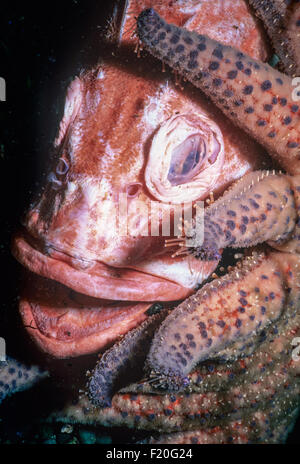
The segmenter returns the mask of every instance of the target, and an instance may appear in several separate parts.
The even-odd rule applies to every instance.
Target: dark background
[[[0,102],[0,118],[1,228],[0,246],[1,266],[0,336],[7,338],[8,352],[21,358],[26,356],[27,348],[23,346],[20,322],[17,315],[17,308],[21,268],[10,255],[10,242],[13,232],[18,226],[20,216],[28,205],[34,192],[38,189],[46,173],[47,161],[52,142],[55,136],[62,111],[66,87],[73,77],[83,68],[98,61],[99,57],[107,52],[107,46],[103,39],[103,30],[115,2],[104,0],[62,0],[58,2],[17,2],[13,0],[2,3],[0,9],[0,77],[5,78],[7,89],[6,102]],[[14,429],[14,423],[18,421],[18,409],[23,402],[21,392],[20,400],[8,401],[6,408],[10,415],[10,427]],[[290,435],[288,443],[298,443],[300,426],[298,420],[298,428]],[[26,414],[26,408],[22,411],[23,419]],[[118,443],[118,431],[115,439]],[[119,432],[125,438],[124,432]],[[43,398],[39,398],[42,405]]]

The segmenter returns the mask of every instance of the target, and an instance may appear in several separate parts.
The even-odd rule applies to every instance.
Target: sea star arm
[[[300,17],[300,3],[296,1],[274,0],[249,0],[249,4],[253,7],[258,17],[262,20],[272,42],[274,48],[281,61],[281,65],[285,73],[291,76],[296,76],[300,74],[300,63],[299,46],[296,45],[299,41],[300,27],[296,25]]]
[[[220,351],[237,341],[246,341],[260,332],[281,317],[287,303],[288,292],[292,284],[298,299],[299,293],[298,283],[300,279],[299,257],[293,254],[273,253],[250,257],[244,260],[241,268],[237,268],[228,274],[205,285],[194,295],[185,300],[164,320],[153,340],[146,363],[147,370],[151,377],[158,377],[158,384],[163,385],[170,390],[182,389],[186,384],[187,377],[195,365],[210,358],[217,358]]]
[[[221,198],[206,209],[203,218],[204,226],[203,243],[186,249],[186,253],[191,253],[201,259],[215,259],[219,254],[219,250],[228,247],[245,247],[254,246],[265,241],[275,247],[294,238],[293,246],[289,245],[289,251],[300,252],[298,216],[297,212],[300,206],[300,176],[290,176],[267,171],[257,171],[246,175],[230,187],[229,191],[225,192]],[[194,239],[192,243],[196,243],[199,226],[195,225],[191,230],[189,239]]]
[[[145,348],[149,347],[150,343],[155,331],[166,316],[169,311],[165,309],[155,314],[151,315],[140,325],[136,328],[130,331],[119,341],[103,354],[90,375],[87,386],[88,394],[93,405],[97,407],[107,407],[111,405],[111,399],[114,393],[120,389],[122,385],[141,377],[143,373],[142,368],[146,358],[147,352]]]

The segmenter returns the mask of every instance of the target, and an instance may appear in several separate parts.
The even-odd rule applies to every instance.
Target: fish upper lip
[[[155,275],[148,272],[138,269],[135,267],[130,265],[126,266],[113,266],[104,262],[100,260],[96,260],[84,258],[78,255],[73,255],[65,251],[60,249],[53,244],[47,242],[41,238],[36,237],[31,234],[26,228],[23,228],[22,234],[26,241],[37,251],[47,256],[51,257],[50,249],[58,253],[63,256],[61,257],[66,257],[66,262],[70,265],[69,258],[72,262],[71,266],[75,268],[74,263],[78,263],[86,264],[86,266],[78,266],[78,269],[83,270],[87,269],[96,263],[100,264],[117,273],[122,269],[133,269],[141,274],[148,275]],[[163,277],[158,277],[168,282],[175,282],[170,279]],[[58,260],[60,258],[54,258]]]
[[[146,272],[131,268],[117,268],[104,264],[100,261],[95,261],[88,267],[80,266],[76,267],[77,258],[60,251],[61,256],[51,256],[48,246],[40,239],[31,235],[28,230],[24,229],[15,234],[12,245],[12,251],[17,260],[33,273],[40,275],[51,280],[55,280],[79,293],[103,300],[137,302],[174,301],[181,300],[192,293],[193,289],[171,280]]]
[[[47,243],[44,239],[33,236],[25,227],[23,234],[24,237],[33,248],[38,251],[46,255],[47,256],[51,256],[50,249],[61,254],[73,261],[77,260],[87,264],[92,265],[96,261],[84,258],[80,256],[73,255],[65,251],[61,250],[57,247],[51,243]]]

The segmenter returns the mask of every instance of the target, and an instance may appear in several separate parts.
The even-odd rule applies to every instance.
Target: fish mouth
[[[188,288],[164,277],[159,277],[148,272],[128,267],[121,268],[109,266],[99,261],[86,261],[55,250],[54,248],[43,249],[39,241],[23,230],[14,236],[12,246],[12,252],[16,259],[30,271],[43,277],[56,281],[77,292],[94,298],[123,301],[151,302],[156,301],[176,301],[187,297],[193,292],[193,288]]]
[[[88,265],[62,253],[51,250],[44,250],[40,243],[30,235],[25,229],[13,236],[12,251],[16,259],[25,266],[27,275],[20,301],[19,309],[24,326],[31,337],[41,350],[56,358],[76,357],[101,351],[113,343],[119,337],[143,322],[148,316],[148,310],[156,301],[169,302],[181,300],[193,293],[194,288],[188,288],[166,279],[133,269],[115,269],[101,263],[93,263]]]

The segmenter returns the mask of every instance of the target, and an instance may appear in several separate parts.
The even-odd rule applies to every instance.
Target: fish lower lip
[[[106,301],[79,294],[59,283],[39,276],[35,274],[27,273],[19,308],[24,327],[41,350],[56,358],[62,358],[75,357],[100,351],[112,343],[120,336],[138,325],[148,317],[146,313],[151,303],[134,303]]]

